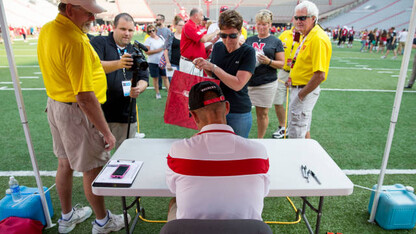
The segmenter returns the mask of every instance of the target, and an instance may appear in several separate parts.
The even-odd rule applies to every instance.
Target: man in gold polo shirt
[[[319,85],[327,78],[332,51],[331,43],[327,35],[317,23],[319,11],[317,7],[314,3],[307,1],[303,1],[295,7],[295,12],[294,19],[295,29],[301,33],[303,38],[300,43],[294,55],[289,76],[291,80],[292,89],[291,89],[288,120],[289,126],[289,138],[310,138],[310,129],[312,117],[312,111],[320,93],[320,89]]]
[[[59,11],[56,19],[44,25],[41,31],[38,42],[38,58],[48,96],[47,109],[47,114],[53,140],[53,150],[58,159],[58,166],[56,178],[56,185],[62,211],[62,217],[58,220],[60,233],[67,233],[73,230],[77,223],[82,222],[91,216],[93,210],[97,218],[93,223],[92,233],[106,233],[119,230],[124,226],[123,215],[112,215],[105,207],[104,198],[92,193],[91,184],[110,157],[109,152],[115,145],[115,139],[106,122],[100,105],[106,101],[106,92],[107,88],[106,77],[98,56],[91,45],[86,34],[95,18],[95,14],[105,11],[102,7],[98,6],[95,0],[62,0],[58,7]],[[83,172],[83,187],[85,195],[92,208],[88,207],[72,207],[73,170]]]

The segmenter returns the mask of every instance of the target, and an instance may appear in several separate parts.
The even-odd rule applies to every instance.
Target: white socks
[[[108,209],[107,212],[107,214],[105,218],[101,219],[96,219],[95,222],[101,226],[103,226],[108,222],[109,218],[109,217],[111,213]]]
[[[66,214],[63,214],[61,211],[62,217],[62,219],[65,220],[69,220],[72,216],[74,211],[73,207],[70,212]]]

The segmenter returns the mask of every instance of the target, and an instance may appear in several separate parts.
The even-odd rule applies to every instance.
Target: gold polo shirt
[[[87,35],[69,19],[59,13],[56,19],[44,25],[41,30],[39,37],[37,50],[39,63],[46,89],[47,95],[52,99],[61,102],[77,102],[76,96],[80,92],[88,92],[93,91],[95,95],[100,103],[105,103],[107,86],[106,76],[98,55],[90,44]]]
[[[321,29],[319,25],[315,25],[313,29],[309,33],[306,37],[305,41],[300,50],[296,60],[295,64],[290,73],[290,76],[292,80],[292,85],[306,85],[312,77],[314,73],[318,71],[325,72],[325,80],[327,79],[332,51],[332,46],[329,38],[325,32]]]

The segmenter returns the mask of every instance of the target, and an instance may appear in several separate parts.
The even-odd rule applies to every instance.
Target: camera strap
[[[117,50],[121,60],[123,54],[126,53],[127,53],[127,50],[128,49],[124,48],[123,53],[121,52],[120,47],[117,46]],[[124,67],[122,70],[123,72],[124,80],[127,80],[126,74],[126,70]]]

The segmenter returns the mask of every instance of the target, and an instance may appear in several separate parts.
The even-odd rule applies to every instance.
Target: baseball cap
[[[221,13],[229,9],[228,6],[221,6],[220,10],[220,14]]]
[[[217,84],[211,81],[204,81],[194,85],[191,89],[189,93],[189,110],[194,110],[207,106],[207,105],[219,102],[224,102],[225,98],[221,89]],[[204,99],[205,93],[209,91],[216,92],[217,96],[217,97],[211,99],[205,100]]]
[[[96,2],[96,0],[61,0],[62,3],[75,5],[80,6],[86,10],[92,13],[96,14],[101,13],[106,11],[103,7],[99,6]]]

